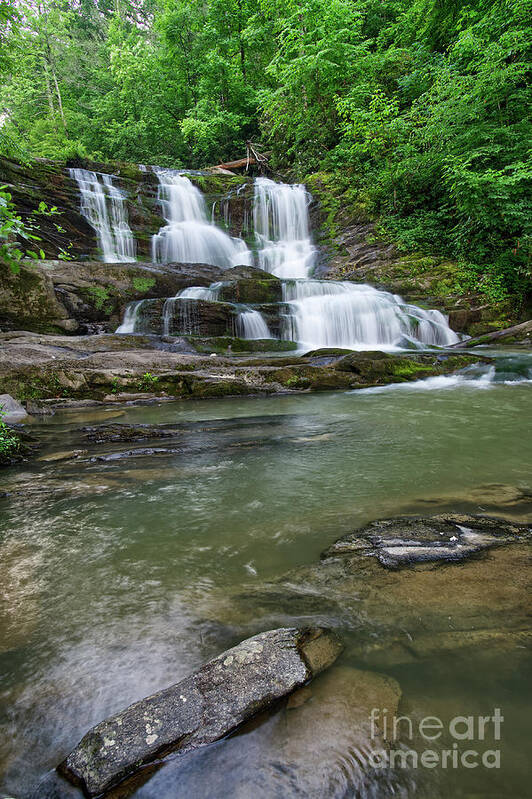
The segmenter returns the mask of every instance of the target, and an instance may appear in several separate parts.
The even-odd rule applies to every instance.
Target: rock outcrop
[[[28,416],[26,409],[9,394],[0,394],[0,420],[9,424],[19,423],[26,420]]]
[[[84,333],[96,331],[112,332],[120,324],[126,305],[130,302],[146,298],[170,297],[191,286],[206,286],[222,277],[224,271],[214,266],[198,264],[179,264],[157,265],[137,263],[104,264],[98,261],[74,262],[55,260],[23,265],[17,275],[6,268],[0,270],[0,330],[27,330],[39,332],[55,332]]]
[[[30,163],[22,163],[0,156],[0,185],[5,185],[12,196],[17,212],[25,222],[31,218],[38,228],[36,232],[39,237],[38,248],[44,251],[47,258],[56,259],[61,251],[78,260],[92,260],[98,255],[95,231],[80,212],[79,186],[69,173],[69,167],[77,167],[113,175],[114,185],[125,194],[129,223],[136,240],[138,257],[142,260],[151,260],[151,238],[164,223],[157,199],[158,181],[155,173],[136,164],[121,162],[96,163],[85,159],[76,159],[65,163],[46,159],[36,159]],[[205,194],[209,209],[214,208],[215,218],[237,236],[246,234],[250,215],[252,190],[246,191],[248,179],[230,174],[190,174],[190,178]],[[37,213],[40,202],[45,202],[49,208],[56,207],[57,212],[51,215]]]
[[[264,350],[269,346],[280,351],[295,347],[292,342],[270,340],[252,342],[228,337],[212,338],[139,335],[56,336],[14,332],[0,334],[0,389],[20,401],[45,402],[58,405],[72,399],[111,402],[159,397],[209,397],[251,394],[364,388],[449,373],[485,359],[470,354],[414,353],[395,355],[378,352],[360,352],[344,356],[334,353],[305,358],[299,356],[242,358],[238,353],[257,346]]]
[[[172,752],[186,753],[218,740],[242,725],[245,721],[303,685],[333,663],[342,648],[339,641],[332,633],[319,629],[299,629],[285,628],[262,633],[246,640],[207,663],[200,670],[176,684],[134,704],[90,730],[57,769],[75,785],[80,785],[88,798],[99,796],[145,767]]]

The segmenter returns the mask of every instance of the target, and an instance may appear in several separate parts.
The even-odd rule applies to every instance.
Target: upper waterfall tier
[[[81,212],[96,232],[98,243],[104,261],[109,263],[118,262],[134,262],[136,253],[136,244],[131,230],[128,223],[127,211],[124,194],[114,185],[112,176],[108,174],[102,174],[79,168],[69,169],[70,175],[78,184],[81,197]]]
[[[284,279],[309,277],[314,267],[316,250],[312,243],[309,228],[308,212],[309,196],[303,185],[280,184],[265,178],[258,178],[255,182],[254,205],[254,224],[258,250],[259,267]]]
[[[203,263],[228,268],[234,266],[251,264],[251,254],[244,241],[237,238],[232,238],[207,220],[205,205],[202,194],[186,176],[171,170],[157,170],[159,183],[158,198],[166,223],[152,239],[152,257],[154,262],[163,263],[175,262],[184,263]]]

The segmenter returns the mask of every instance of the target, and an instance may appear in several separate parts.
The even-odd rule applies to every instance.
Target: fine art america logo
[[[484,748],[501,740],[501,724],[505,721],[500,708],[495,708],[490,716],[457,716],[446,722],[436,716],[428,716],[418,721],[406,716],[389,716],[386,709],[373,708],[370,715],[371,739],[374,744],[379,744],[369,754],[368,761],[371,766],[378,769],[391,768],[428,768],[454,769],[461,768],[474,769],[480,767],[491,769],[500,769],[501,759],[500,748]],[[416,750],[406,745],[405,741],[416,742]],[[388,743],[389,748],[383,748],[383,740]],[[426,741],[427,749],[422,748]]]

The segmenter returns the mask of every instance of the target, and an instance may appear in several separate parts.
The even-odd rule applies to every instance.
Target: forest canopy
[[[524,291],[528,285],[532,236],[531,91],[532,0],[259,0],[48,0],[25,2],[0,1],[0,144],[3,152],[14,157],[117,159],[170,166],[199,167],[244,156],[246,140],[258,141],[271,152],[276,169],[291,169],[300,179],[316,170],[336,174],[338,184],[349,188],[403,248],[457,259],[471,279],[483,282],[495,296]]]

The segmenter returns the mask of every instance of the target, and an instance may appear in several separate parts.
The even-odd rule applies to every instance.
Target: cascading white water
[[[237,318],[237,327],[238,335],[245,339],[251,340],[262,339],[269,339],[273,338],[263,317],[259,312],[248,307],[247,309],[240,312]]]
[[[159,182],[158,199],[167,224],[152,239],[152,257],[154,262],[203,263],[227,268],[239,265],[251,265],[251,254],[244,241],[236,238],[232,238],[207,220],[205,204],[201,193],[186,176],[171,170],[158,170],[157,174]]]
[[[146,300],[140,300],[127,305],[122,323],[115,332],[122,334],[130,334],[135,332],[138,325],[141,307]]]
[[[303,185],[280,184],[266,178],[258,178],[255,182],[254,209],[254,224],[258,250],[259,267],[281,278],[307,278],[313,269],[316,251],[310,239],[308,213],[308,195]]]
[[[308,348],[331,347],[342,347],[354,349],[372,348],[376,346],[393,347],[408,346],[418,341],[428,345],[448,345],[458,341],[458,337],[448,326],[444,316],[437,311],[425,311],[415,306],[405,304],[400,297],[376,289],[368,285],[334,281],[300,280],[283,283],[283,300],[289,304],[290,313],[285,320],[284,337],[299,342]]]
[[[217,301],[222,283],[216,282],[207,287],[191,287],[184,289],[174,296],[165,300],[162,311],[162,327],[163,335],[170,335],[171,328],[174,314],[175,302],[179,300],[200,300]]]
[[[284,318],[283,337],[296,341],[308,348],[339,347],[358,349],[377,347],[393,348],[415,345],[449,345],[458,341],[459,337],[450,329],[444,316],[436,310],[426,310],[404,303],[401,298],[367,285],[348,282],[309,280],[315,261],[315,251],[309,234],[308,197],[303,186],[276,183],[260,177],[255,184],[254,215],[257,240],[259,247],[259,266],[283,279],[283,300],[288,306],[288,313]]]
[[[198,299],[210,301],[217,301],[219,297],[221,286],[222,288],[222,282],[216,282],[207,287],[190,287],[183,290],[176,296],[183,299]]]
[[[113,183],[112,175],[102,174],[79,168],[69,169],[70,176],[77,182],[81,197],[81,212],[96,232],[98,243],[104,261],[109,263],[118,262],[134,262],[136,253],[136,244],[128,222],[125,196]]]
[[[255,180],[254,208],[253,212],[258,250],[257,257],[260,267],[283,279],[283,301],[287,310],[283,315],[282,338],[298,341],[305,348],[336,347],[358,349],[411,347],[426,345],[446,346],[458,342],[459,336],[450,329],[444,316],[436,310],[425,310],[406,303],[399,297],[364,284],[309,279],[314,266],[316,252],[310,236],[308,211],[309,197],[303,185],[280,184],[265,178]],[[200,262],[226,267],[250,263],[251,255],[243,240],[232,239],[207,220],[203,196],[185,175],[168,170],[159,170],[159,200],[168,224],[153,238],[153,258],[159,261]],[[180,314],[182,333],[193,332],[197,326],[197,300],[219,301],[221,284],[215,283],[208,287],[187,288],[165,301],[162,313],[162,334],[169,335],[172,328],[176,302],[184,302]],[[272,337],[264,318],[256,309],[242,305],[236,322],[238,334],[249,339]],[[118,332],[134,332],[138,323],[140,307],[133,303],[128,309]],[[103,184],[112,198],[114,189],[110,176],[105,176]]]

